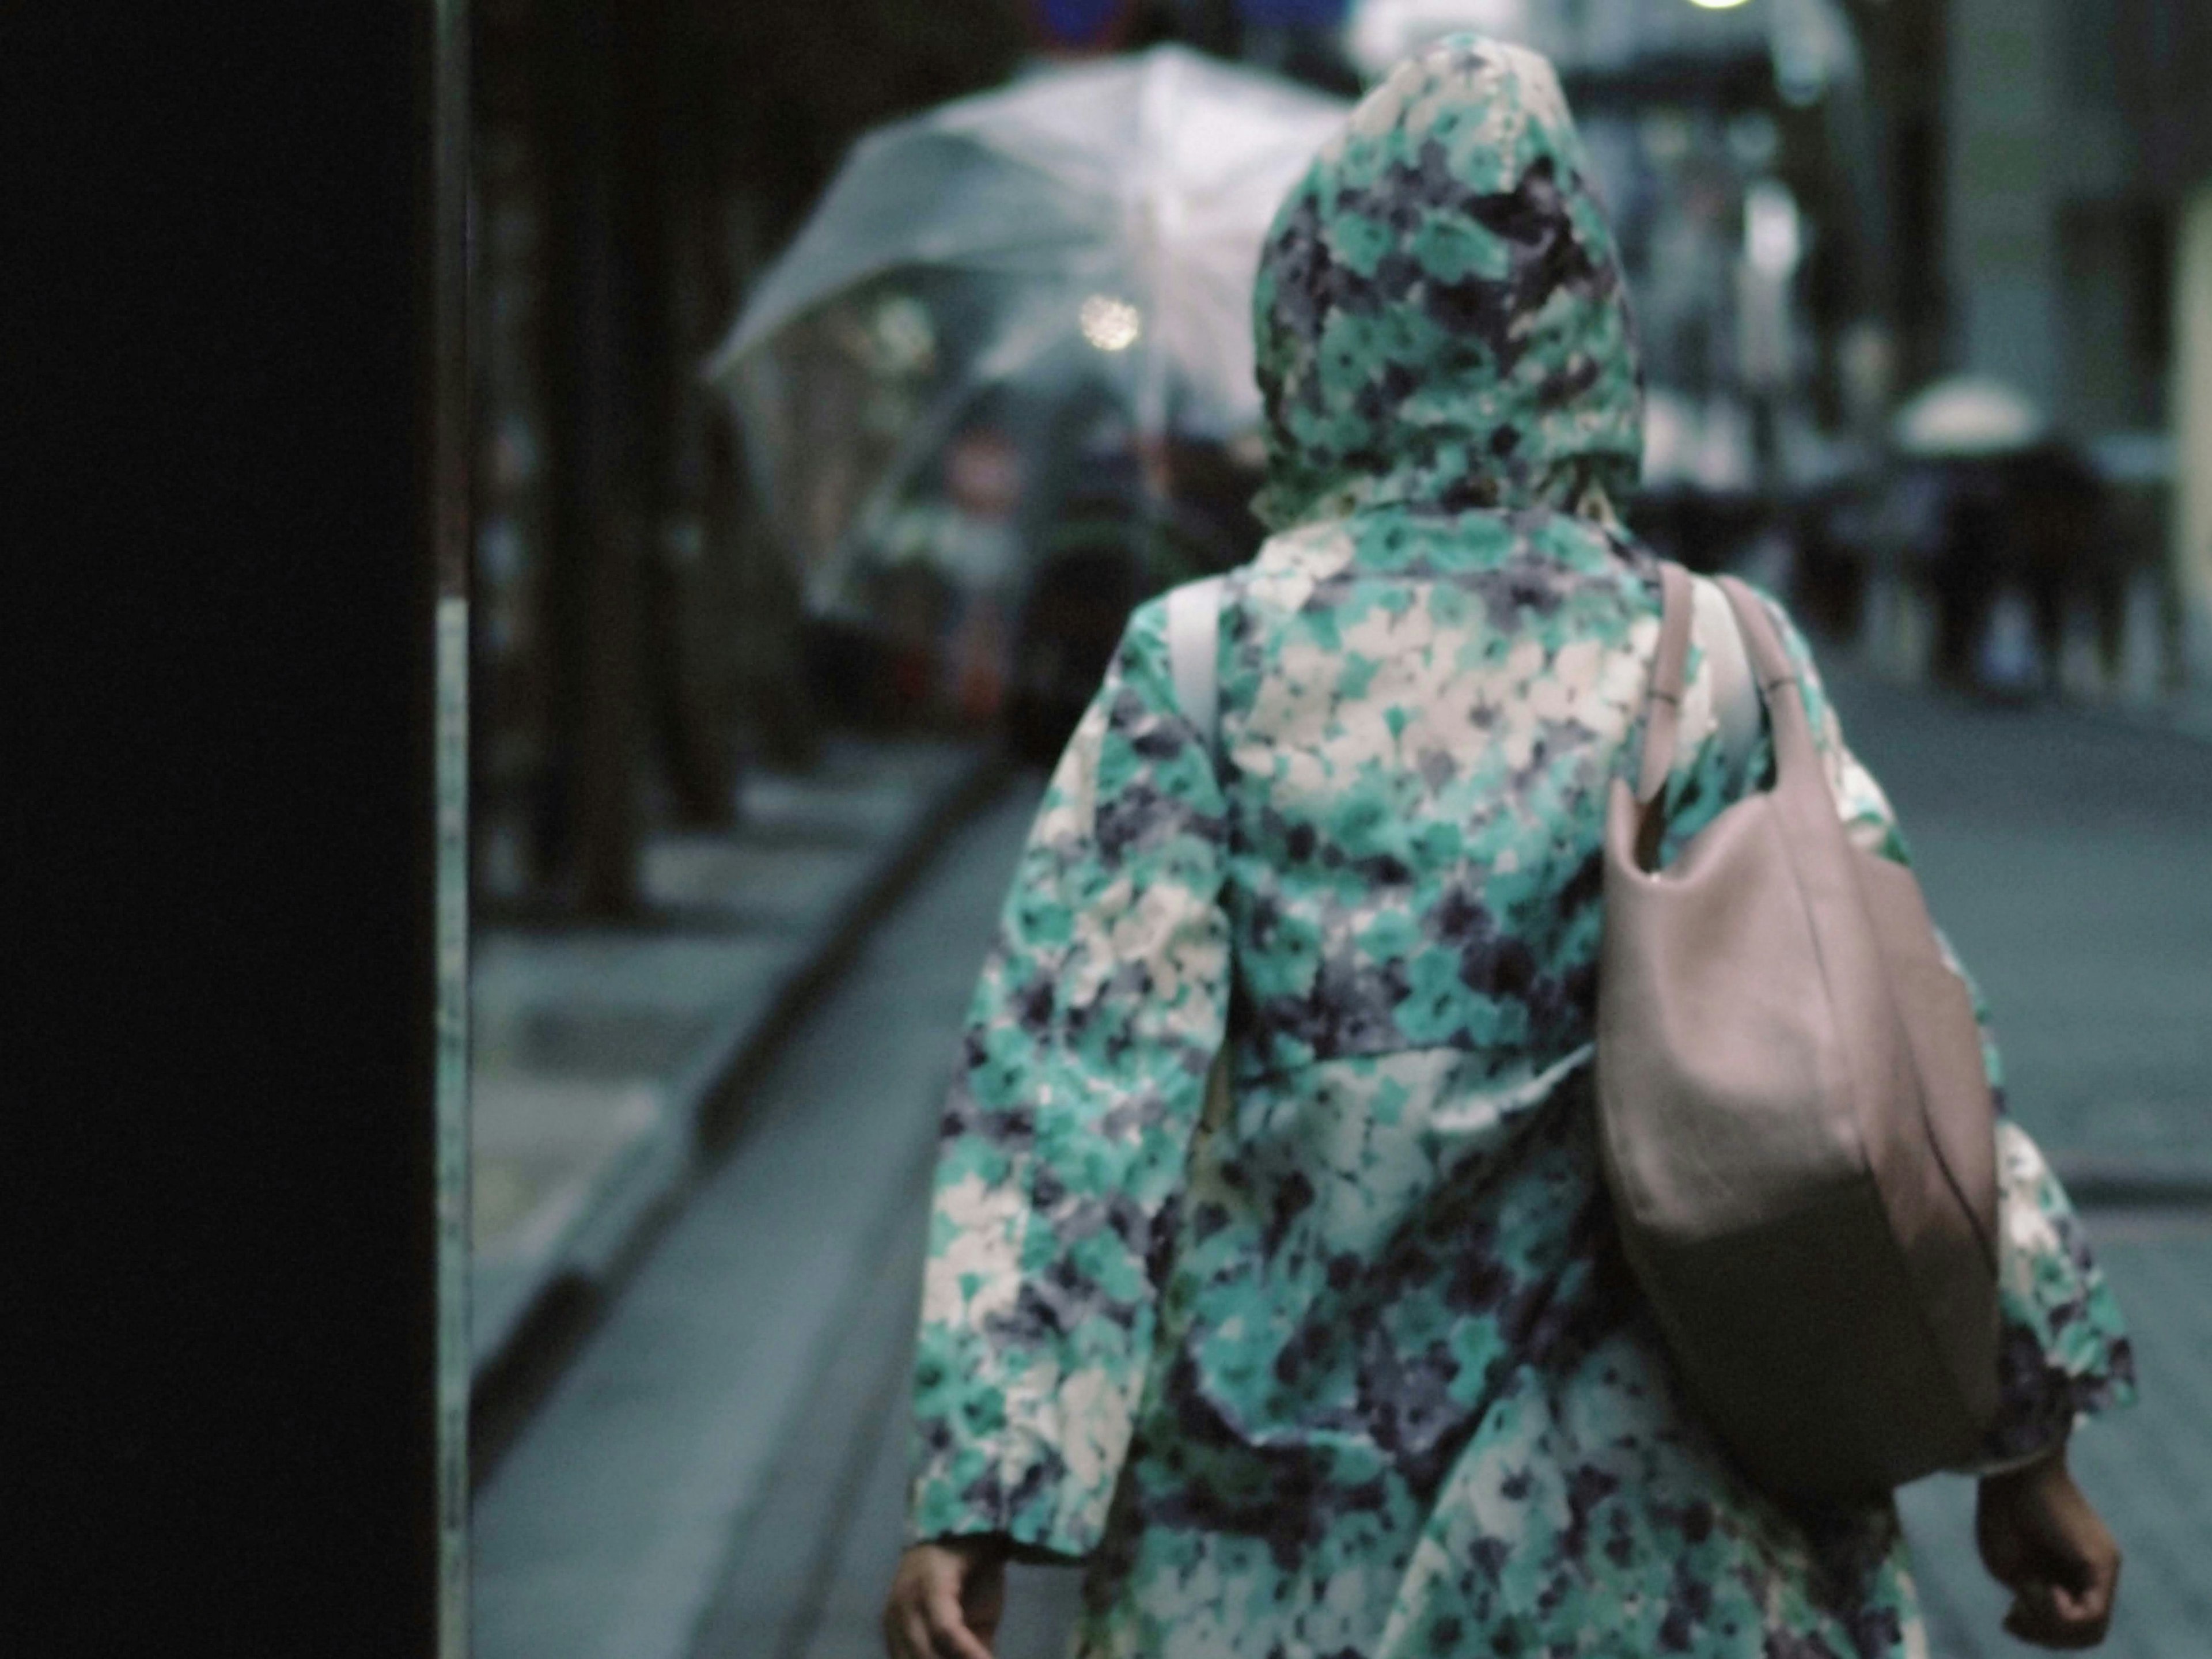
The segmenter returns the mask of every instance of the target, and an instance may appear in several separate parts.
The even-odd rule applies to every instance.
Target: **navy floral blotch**
[[[1411,61],[1362,104],[1281,210],[1256,286],[1259,362],[1270,421],[1269,544],[1231,580],[1220,628],[1218,745],[1178,710],[1158,603],[1141,608],[1048,787],[981,984],[943,1125],[915,1379],[912,1538],[1002,1533],[1029,1551],[1089,1562],[1078,1654],[1165,1659],[1692,1654],[1746,1659],[1871,1659],[1927,1652],[1901,1533],[1890,1505],[1795,1520],[1746,1487],[1685,1403],[1618,1253],[1595,1153],[1591,1073],[1605,793],[1634,767],[1661,602],[1656,563],[1615,526],[1608,501],[1635,476],[1641,392],[1617,259],[1553,73],[1531,54],[1463,37]],[[2133,1389],[2121,1321],[2065,1197],[2028,1138],[2006,1121],[2002,1135],[2005,1401],[1988,1466],[2029,1456]],[[1663,857],[1772,769],[1765,734],[1734,776],[1714,734],[1711,676],[1694,647]],[[1900,863],[1909,857],[1881,789],[1848,751],[1802,635],[1774,606],[1850,836]],[[1233,1086],[1206,1086],[1226,1033]]]

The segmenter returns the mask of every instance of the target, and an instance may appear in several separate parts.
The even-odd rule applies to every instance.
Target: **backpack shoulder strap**
[[[1714,681],[1714,710],[1730,776],[1741,776],[1760,725],[1760,706],[1741,633],[1726,593],[1713,580],[1698,575],[1692,578],[1695,606],[1694,636],[1712,660]]]
[[[1177,700],[1187,720],[1212,745],[1217,737],[1218,623],[1224,579],[1217,576],[1179,586],[1166,595],[1166,623],[1170,667]]]

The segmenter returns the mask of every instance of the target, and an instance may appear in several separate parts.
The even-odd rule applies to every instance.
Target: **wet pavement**
[[[2212,739],[2081,711],[1993,708],[1875,680],[1836,665],[1827,672],[1850,743],[1889,792],[1935,914],[1988,995],[2005,1062],[2009,1106],[2049,1151],[2091,1190],[2124,1184],[2122,1176],[2205,1185],[2212,1172]]]
[[[2189,1228],[2149,1234],[2124,1215],[2092,1215],[2100,1251],[2133,1328],[2143,1395],[2136,1407],[2081,1431],[2069,1455],[2075,1477],[2112,1525],[2124,1556],[2117,1616],[2102,1654],[2109,1659],[2193,1659],[2212,1649],[2212,1227],[2201,1214]],[[2000,1630],[2008,1596],[1980,1570],[1972,1541],[1973,1485],[1966,1480],[1940,1476],[1906,1490],[1902,1504],[1926,1607],[1935,1659],[2020,1659],[2045,1651],[2013,1640]]]
[[[680,1659],[708,1638],[747,1656],[792,1653],[786,1634],[823,1628],[829,1595],[856,1595],[872,1570],[837,1565],[839,1544],[886,1513],[866,1461],[892,1410],[918,1287],[915,1250],[939,1103],[955,1054],[960,1020],[1033,799],[1006,794],[962,827],[768,1064],[745,1103],[735,1146],[699,1182],[478,1493],[473,1517],[477,1659]]]
[[[726,1079],[776,1030],[796,994],[830,959],[988,768],[984,752],[967,744],[840,739],[805,777],[763,774],[747,780],[741,827],[728,833],[659,836],[645,848],[641,883],[647,919],[630,926],[484,928],[471,944],[471,1321],[475,1370],[483,1377],[557,1289],[603,1283],[690,1170],[703,1115]]]
[[[1035,796],[1014,789],[963,826],[766,1068],[729,1158],[705,1177],[480,1495],[477,1516],[478,1659],[854,1659],[881,1651],[876,1620],[900,1529],[902,1392],[935,1115],[970,985]],[[2145,1402],[2081,1436],[2075,1462],[2129,1553],[2119,1613],[2107,1651],[2122,1659],[2190,1659],[2212,1625],[2201,1565],[2212,1551],[2212,1211],[2203,1191],[2212,1024],[2212,746],[2169,732],[2057,710],[2002,711],[1954,702],[1831,667],[1848,736],[1894,798],[1935,910],[1991,997],[2019,1115],[2071,1168],[2138,1342]],[[2002,1599],[1972,1557],[1970,1482],[1937,1480],[1905,1494],[1937,1659],[1994,1659],[2032,1651],[1996,1633]],[[1060,1650],[1074,1598],[1073,1573],[1018,1569],[1000,1659],[1042,1659]]]

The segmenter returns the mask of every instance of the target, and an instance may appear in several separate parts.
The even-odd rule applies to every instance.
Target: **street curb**
[[[1007,764],[995,750],[981,749],[918,807],[904,833],[886,839],[874,863],[825,921],[795,945],[793,960],[771,999],[737,1011],[702,1042],[665,1090],[653,1130],[641,1134],[605,1168],[590,1194],[543,1257],[531,1285],[502,1311],[500,1325],[477,1343],[471,1382],[471,1486],[480,1485],[590,1331],[607,1303],[702,1174],[731,1148],[740,1126],[743,1101],[797,1018],[859,950],[880,917],[957,826],[998,793],[1008,776]]]
[[[1924,674],[1904,671],[1882,659],[1881,653],[1842,638],[1815,636],[1812,643],[1823,668],[1834,665],[1868,681],[1890,689],[1923,692],[1959,701],[1962,705],[2002,708],[2015,706],[2077,719],[2100,725],[2212,744],[2212,693],[2198,692],[2149,702],[2129,701],[2089,702],[2061,693],[2037,693],[2015,705],[1995,696],[1985,700],[1940,685]]]
[[[2076,1206],[2081,1209],[2212,1209],[2212,1164],[2194,1161],[2151,1163],[2144,1160],[2087,1153],[2058,1152],[2049,1154],[2051,1166]]]
[[[703,1061],[687,1073],[686,1086],[691,1088],[693,1144],[697,1161],[709,1164],[728,1150],[742,1127],[742,1107],[746,1096],[793,1024],[849,962],[894,900],[901,896],[957,827],[986,805],[1008,781],[1011,772],[1005,757],[995,749],[980,753],[919,812],[908,834],[893,846],[876,872],[856,889],[812,954],[788,976],[770,1006],[709,1064]]]
[[[2066,712],[2103,723],[2179,737],[2203,744],[2212,744],[2212,702],[2201,698],[2179,701],[2170,704],[2129,705],[2105,705],[2063,702],[2056,706]]]

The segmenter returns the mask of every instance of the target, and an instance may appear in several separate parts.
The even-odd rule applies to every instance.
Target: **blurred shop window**
[[[2171,217],[2154,206],[2124,200],[2071,203],[2061,209],[2058,242],[2067,330],[2064,345],[2066,413],[2072,426],[2089,433],[2152,427],[2163,420],[2172,342]]]

